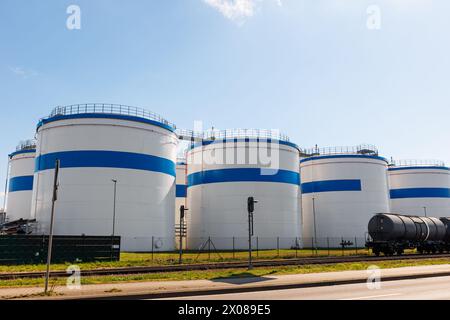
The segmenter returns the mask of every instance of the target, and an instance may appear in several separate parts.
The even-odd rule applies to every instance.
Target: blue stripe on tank
[[[318,181],[303,183],[301,184],[302,192],[303,194],[325,192],[330,192],[353,191],[362,191],[361,180],[327,180],[325,181]]]
[[[84,168],[88,167],[95,168],[111,168],[130,169],[148,171],[158,172],[170,175],[176,177],[176,163],[168,159],[151,155],[125,152],[109,151],[67,151],[45,154],[37,157],[35,161],[35,172],[51,169],[54,169],[56,160],[60,159],[61,168]]]
[[[179,198],[185,198],[187,195],[187,186],[185,185],[176,185],[176,197]]]
[[[32,175],[30,176],[22,176],[14,177],[9,180],[9,185],[8,192],[29,191],[33,190],[33,177]]]
[[[450,198],[450,188],[405,188],[401,189],[394,189],[390,190],[390,198],[393,199],[417,198]]]
[[[264,174],[260,168],[233,168],[231,169],[223,169],[203,171],[190,174],[187,178],[189,187],[204,184],[230,182],[266,182],[285,183],[299,185],[299,173],[297,172],[285,170],[275,170],[265,169],[266,172],[272,171],[270,175]]]

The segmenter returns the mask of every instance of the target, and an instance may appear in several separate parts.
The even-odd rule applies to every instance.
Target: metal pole
[[[51,216],[48,245],[47,264],[46,271],[45,284],[45,288],[44,293],[47,294],[48,292],[49,277],[50,273],[50,268],[52,253],[53,235],[54,227],[55,205],[56,200],[57,202],[58,183],[58,179],[60,164],[60,160],[57,159],[55,163],[54,183],[53,186],[53,196],[52,201]]]
[[[151,257],[153,263],[154,257],[154,236],[152,236],[152,246]]]
[[[112,227],[111,246],[111,262],[113,259],[113,248],[114,244],[115,226],[116,208],[116,202],[117,184],[117,180],[113,179],[112,180],[113,184],[114,183],[113,202],[113,212]]]
[[[114,183],[114,190],[113,207],[113,213],[112,230],[112,236],[116,235],[115,234],[115,227],[116,209],[116,203],[117,185],[117,180],[113,179],[112,178],[112,182]]]
[[[423,207],[424,211],[425,217],[427,217],[427,207]]]
[[[211,257],[211,238],[209,235],[208,240],[208,261],[210,261]]]
[[[234,235],[232,241],[233,239],[233,259],[235,259],[235,238]]]
[[[279,237],[277,237],[277,255],[279,258],[280,252],[279,253],[280,250],[279,241]]]
[[[259,238],[257,235],[256,240],[256,247],[257,257],[259,257]]]
[[[180,212],[179,229],[179,264],[182,264],[182,251],[183,235],[182,228],[184,224],[184,218],[182,215],[185,213],[182,213],[182,209],[183,210],[180,206]]]
[[[317,236],[316,219],[315,203],[315,199],[313,196],[312,200],[313,212],[314,228],[314,238],[317,242]],[[313,244],[316,251],[317,251],[317,243],[315,243]]]
[[[252,213],[249,212],[248,216],[249,234],[248,243],[249,241],[249,263],[248,268],[249,270],[253,269],[252,260]]]

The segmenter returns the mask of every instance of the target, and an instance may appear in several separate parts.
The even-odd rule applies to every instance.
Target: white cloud
[[[16,75],[25,79],[35,76],[39,75],[38,74],[35,70],[30,69],[26,69],[22,67],[17,67],[17,66],[15,67],[9,67],[10,71]]]
[[[202,0],[207,4],[219,11],[225,17],[233,21],[240,23],[244,22],[248,18],[253,16],[258,2],[262,1],[264,0]],[[282,0],[274,0],[278,6],[282,6]]]
[[[249,17],[253,16],[255,7],[255,0],[202,0],[206,3],[217,10],[222,13],[222,15],[231,20],[236,21],[240,21],[244,20]]]

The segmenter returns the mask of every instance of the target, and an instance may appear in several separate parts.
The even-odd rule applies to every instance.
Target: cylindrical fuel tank
[[[121,235],[121,250],[126,251],[147,251],[156,250],[174,250],[174,224],[176,157],[178,140],[174,130],[174,126],[155,114],[139,108],[107,104],[88,104],[56,108],[49,117],[44,119],[37,126],[37,141],[36,171],[34,177],[32,213],[38,223],[38,231],[45,234],[49,232],[55,160],[60,160],[61,166],[55,216],[55,235]]]
[[[407,216],[403,215],[381,213],[374,216],[370,219],[368,226],[369,235],[371,236],[374,241],[388,241],[392,240],[419,241],[441,241],[444,239],[446,232],[446,228],[443,222],[436,218],[432,217]]]
[[[300,233],[299,180],[299,150],[297,146],[281,136],[272,136],[264,130],[253,132],[243,129],[215,133],[214,139],[209,139],[192,147],[187,153],[188,169],[188,245],[190,249],[197,249],[208,246],[219,249],[246,249],[248,245],[249,224],[247,202],[248,196],[258,200],[253,217],[254,246],[261,248],[285,248],[290,248],[298,245]]]
[[[367,223],[374,214],[382,212],[390,212],[387,179],[387,160],[379,156],[376,148],[372,146],[356,146],[354,147],[343,147],[314,149],[308,152],[311,156],[303,158],[300,163],[303,223],[303,235],[307,246],[314,245],[321,247],[341,247],[342,240],[360,245],[364,244],[367,230]]]
[[[34,165],[36,150],[35,140],[30,140],[22,143],[15,149],[17,150],[9,155],[9,175],[8,188],[6,198],[7,201],[6,216],[7,221],[11,222],[21,219],[30,219],[31,215],[31,207],[34,169]]]
[[[397,161],[388,168],[390,193],[391,211],[395,213],[409,215],[421,215],[437,217],[450,216],[450,170],[444,163],[437,161],[404,160],[402,161]]]

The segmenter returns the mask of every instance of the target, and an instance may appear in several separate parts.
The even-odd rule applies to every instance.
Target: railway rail
[[[265,267],[288,266],[319,264],[332,264],[354,262],[372,262],[381,261],[402,260],[425,259],[450,258],[450,254],[409,254],[398,256],[381,256],[381,257],[362,255],[358,256],[336,257],[313,257],[292,259],[274,260],[261,260],[252,262],[254,267]],[[244,261],[242,262],[231,262],[200,264],[169,265],[157,266],[147,266],[127,267],[81,270],[81,276],[97,276],[142,274],[167,272],[188,271],[211,270],[223,269],[245,268],[249,265]],[[38,271],[35,272],[0,273],[0,280],[8,280],[24,278],[40,278],[45,276],[45,271]],[[63,270],[59,271],[53,271],[49,274],[52,278],[67,277],[68,273]]]

